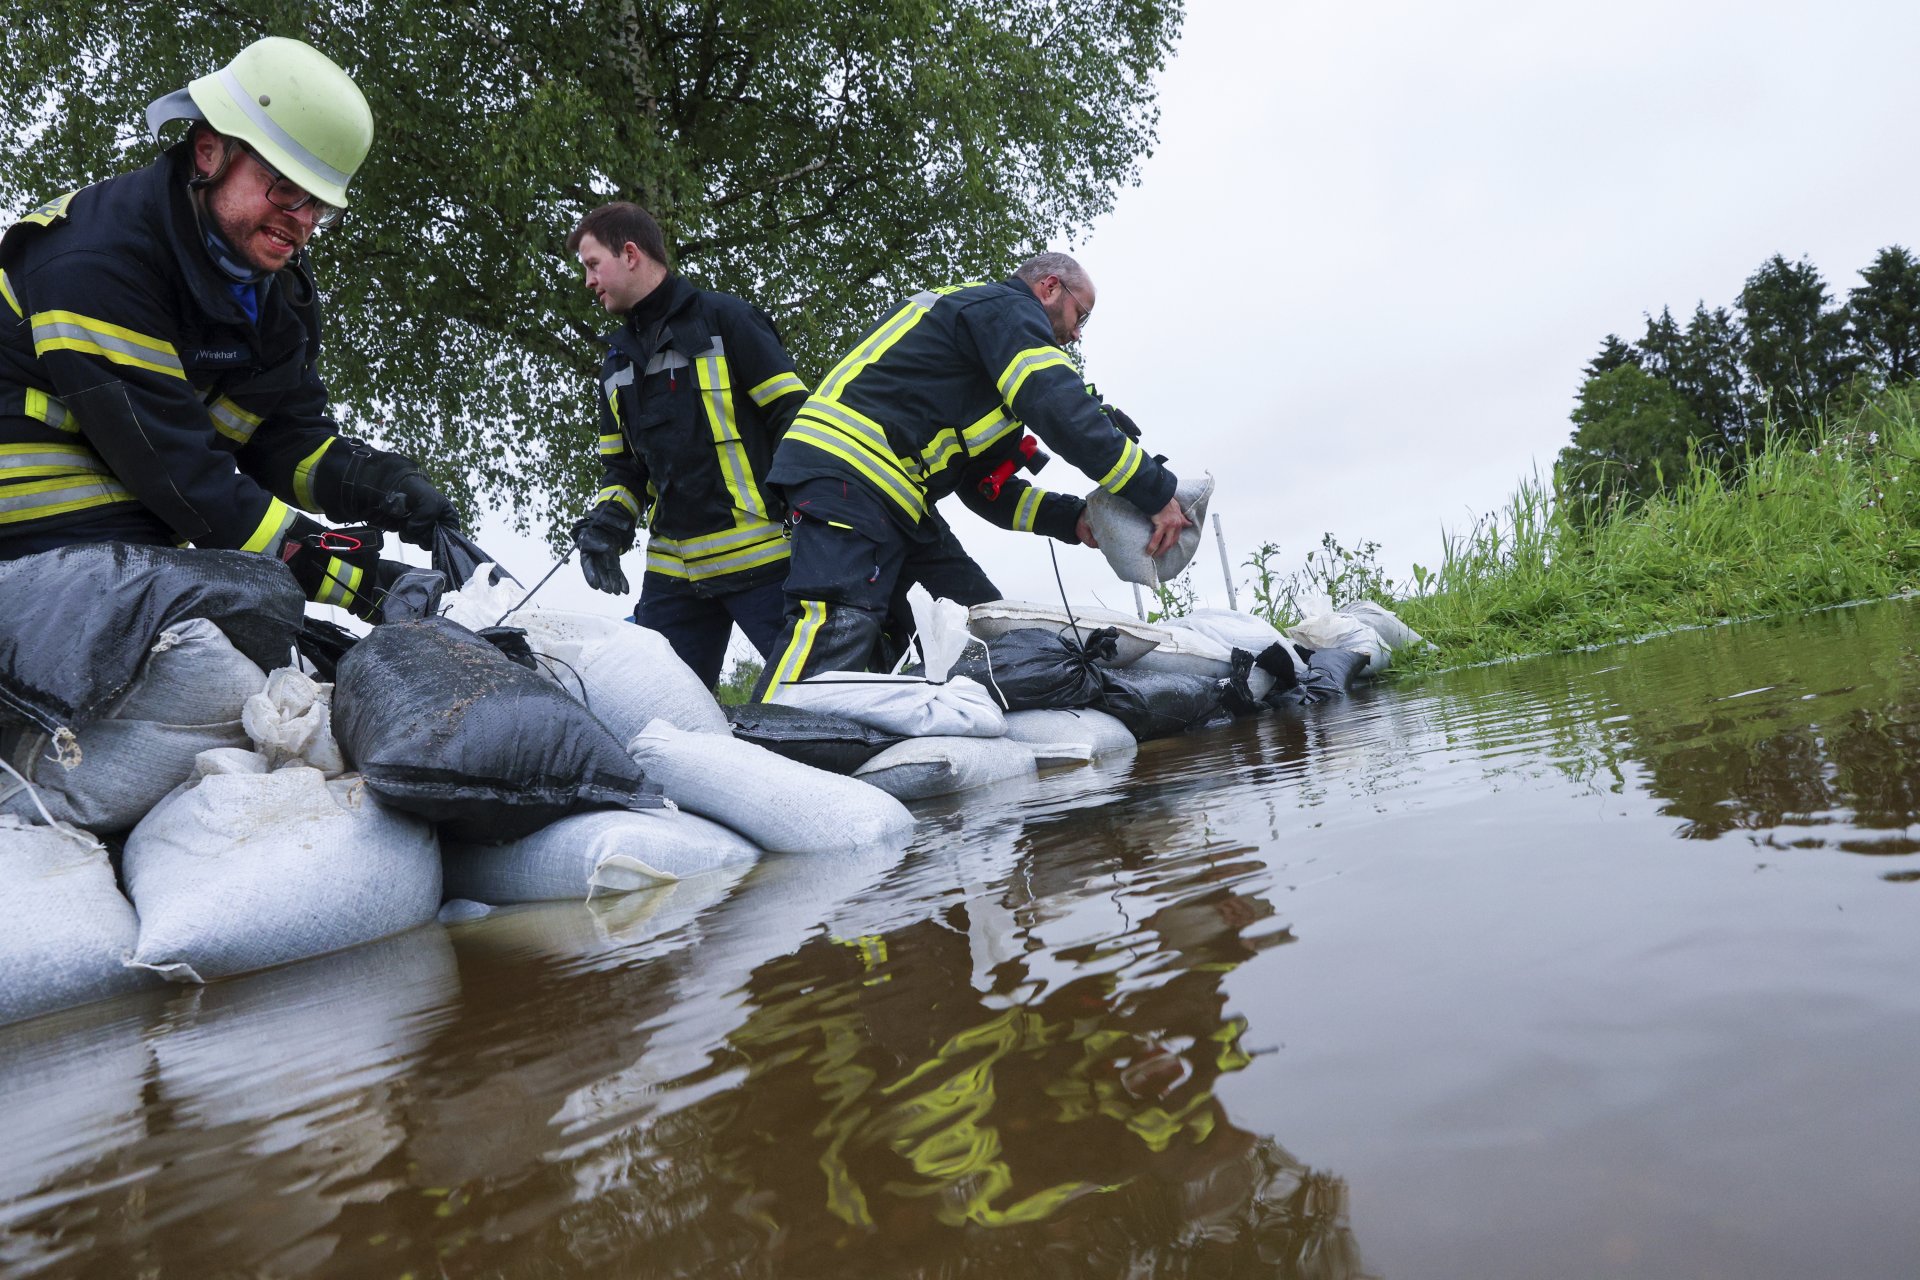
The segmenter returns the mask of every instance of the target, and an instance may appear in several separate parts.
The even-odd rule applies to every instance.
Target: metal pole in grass
[[[1132,584],[1133,597],[1137,615],[1142,622],[1146,622],[1147,616],[1139,584]]]
[[[1219,512],[1214,512],[1212,518],[1218,547],[1222,562],[1223,574],[1231,610],[1237,612],[1237,594],[1232,575],[1230,562]]]

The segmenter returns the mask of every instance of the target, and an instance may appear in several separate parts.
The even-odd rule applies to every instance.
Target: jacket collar
[[[691,358],[709,350],[713,334],[694,306],[700,291],[678,273],[670,272],[658,288],[667,292],[666,306],[658,326],[636,324],[632,312],[627,313],[619,329],[602,336],[601,341],[624,355],[642,367],[662,348],[671,348]]]

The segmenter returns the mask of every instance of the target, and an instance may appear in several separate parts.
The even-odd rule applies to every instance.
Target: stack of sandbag
[[[1163,626],[1146,623],[1130,615],[1106,609],[1076,607],[1070,610],[1057,605],[1001,600],[973,605],[968,611],[967,628],[973,637],[989,642],[1011,631],[1040,628],[1085,647],[1102,631],[1112,631],[1115,648],[1111,657],[1102,659],[1105,665],[1124,668],[1130,666],[1170,637]]]
[[[597,716],[617,741],[623,743],[655,720],[664,720],[684,730],[725,734],[731,729],[716,699],[659,632],[613,618],[519,605],[525,590],[510,578],[476,572],[459,591],[446,597],[445,618],[476,631],[493,627],[505,615],[506,627],[523,630],[537,668]]]
[[[663,721],[657,721],[628,743],[628,751],[650,779],[681,809],[712,819],[772,853],[821,854],[900,841],[912,830],[913,818],[896,799],[862,781],[815,769],[735,737],[685,732]]]
[[[406,930],[432,919],[441,898],[439,848],[429,823],[383,805],[361,777],[339,771],[343,761],[328,726],[327,690],[297,671],[281,670],[242,714],[257,750],[218,748],[197,756],[193,777],[147,814],[126,840],[122,870],[140,922],[132,964],[178,982],[202,982],[323,954]]]
[[[1390,611],[1370,600],[1360,600],[1304,621],[1290,630],[1289,638],[1312,649],[1340,649],[1362,654],[1365,658],[1362,674],[1375,676],[1389,665],[1393,650],[1423,643],[1422,637],[1403,623]]]
[[[85,831],[49,820],[36,824],[0,815],[0,903],[5,903],[5,927],[0,930],[0,1025],[153,984],[152,976],[125,967],[136,943],[138,927],[134,910],[118,889],[105,846]]]
[[[572,813],[609,808],[634,810],[660,806],[661,800],[612,734],[596,717],[549,679],[514,663],[486,640],[446,618],[378,626],[339,662],[333,702],[336,731],[347,758],[372,792],[388,805],[438,824],[445,839],[461,843],[498,843],[520,839]]]
[[[1118,631],[1111,627],[1095,630],[1083,643],[1072,634],[1039,626],[1003,631],[991,639],[977,640],[962,652],[952,671],[986,688],[1000,707],[1009,712],[1086,707],[1095,703],[1101,694],[1101,663],[1111,665],[1117,652]]]

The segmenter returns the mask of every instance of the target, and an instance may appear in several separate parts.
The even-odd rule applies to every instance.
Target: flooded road
[[[127,999],[0,1031],[0,1273],[24,1276],[1806,1277],[1920,1272],[1920,830],[1920,604],[1893,602],[1466,671],[1142,748],[1138,756],[930,805],[905,856],[768,860],[743,878],[683,882],[657,894],[508,911],[251,978]]]

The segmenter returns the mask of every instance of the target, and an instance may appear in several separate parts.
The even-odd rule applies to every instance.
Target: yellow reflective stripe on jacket
[[[917,457],[908,473],[910,477],[922,481],[944,469],[953,459],[963,453],[959,433],[949,427],[937,433]]]
[[[124,327],[97,320],[69,311],[36,312],[31,319],[35,355],[42,357],[54,351],[69,350],[101,356],[114,363],[145,369],[185,379],[185,372],[175,348],[169,343]]]
[[[608,434],[601,434],[598,438],[598,452],[603,457],[620,455],[626,452],[625,438],[623,433],[616,432]]]
[[[35,419],[54,429],[76,434],[79,427],[62,401],[39,389],[27,388],[24,392],[23,415]]]
[[[334,444],[337,437],[329,437],[315,450],[295,466],[292,479],[292,487],[297,504],[310,511],[319,509],[311,489],[313,472],[325,454]]]
[[[883,453],[874,449],[862,438],[851,433],[837,413],[832,419],[815,415],[816,411],[823,414],[842,407],[825,404],[816,397],[808,402],[789,429],[786,438],[820,450],[842,460],[871,481],[887,496],[917,520],[924,514],[926,504],[923,490],[913,482],[890,449]]]
[[[697,539],[679,540],[651,537],[647,545],[647,570],[673,578],[701,581],[777,563],[790,557],[790,547],[779,526],[756,522],[755,527]],[[721,539],[745,539],[728,546],[711,545]]]
[[[117,482],[103,474],[82,473],[14,484],[0,484],[0,524],[10,524],[47,518],[85,509],[114,503],[135,501],[133,495]]]
[[[936,297],[934,292],[916,295],[910,299],[834,367],[820,385],[815,394],[817,398],[835,399],[850,381],[900,340],[928,314]]]
[[[1106,475],[1099,480],[1099,487],[1117,494],[1135,474],[1145,453],[1143,449],[1130,439],[1122,437],[1123,448],[1120,457]]]
[[[776,662],[772,679],[768,683],[763,700],[770,701],[781,685],[794,683],[804,669],[818,635],[826,619],[827,607],[823,601],[803,600],[801,604],[801,615],[795,626],[789,643]]]
[[[609,501],[616,501],[627,508],[638,521],[641,515],[640,504],[631,490],[625,486],[615,485],[602,488],[595,496],[593,503],[595,507]]]
[[[748,393],[757,405],[764,408],[786,395],[797,393],[805,394],[809,390],[796,373],[785,372],[775,375],[750,389]]]
[[[247,443],[262,421],[262,417],[246,410],[229,398],[223,396],[216,399],[208,407],[209,415],[216,430],[222,435],[242,445]]]
[[[335,557],[329,557],[323,579],[311,597],[317,603],[332,605],[344,608],[349,607],[357,597],[364,575],[363,569]]]
[[[19,220],[24,223],[32,223],[49,226],[66,216],[69,205],[81,189],[77,189],[54,198],[40,205]]]
[[[1030,487],[1021,492],[1016,504],[1011,524],[1011,528],[1016,531],[1032,532],[1041,506],[1043,491]]]
[[[0,445],[0,480],[61,476],[71,476],[77,473],[109,475],[109,469],[93,450],[83,444],[43,443]]]
[[[996,408],[965,428],[963,436],[968,453],[979,453],[1020,426],[1019,421],[1013,417],[1002,406]]]
[[[996,383],[1004,403],[1010,407],[1025,381],[1032,373],[1047,367],[1060,366],[1072,369],[1072,363],[1058,347],[1030,348],[1016,355],[999,377]]]
[[[24,312],[13,290],[4,270],[0,268],[0,295],[17,317],[24,318]]]
[[[763,520],[769,515],[754,479],[739,432],[732,396],[730,370],[720,339],[716,337],[710,350],[696,360],[696,375],[703,406],[714,441],[719,465],[735,508]]]
[[[297,513],[289,506],[277,498],[270,498],[268,507],[261,521],[251,536],[245,541],[240,549],[247,551],[271,554],[277,554],[284,536],[297,518]]]

